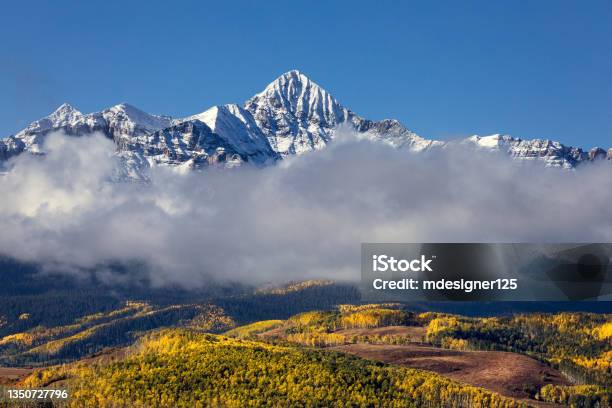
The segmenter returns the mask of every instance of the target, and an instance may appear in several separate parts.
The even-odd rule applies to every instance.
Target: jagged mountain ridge
[[[395,120],[372,121],[362,118],[341,105],[334,97],[299,71],[293,70],[282,75],[264,89],[245,103],[245,108],[252,114],[263,133],[267,136],[271,146],[283,157],[322,149],[332,140],[338,126],[343,125],[372,139],[383,141],[397,147],[407,147],[413,150],[422,150],[442,142],[427,140],[410,131]]]
[[[126,166],[125,177],[139,178],[147,167],[165,165],[193,169],[211,166],[232,167],[247,163],[261,166],[283,158],[325,148],[334,138],[339,126],[352,130],[367,138],[389,144],[394,147],[418,152],[432,148],[443,147],[456,142],[445,142],[425,139],[411,131],[396,120],[371,121],[363,118],[341,105],[331,94],[296,69],[282,75],[241,106],[234,104],[215,106],[201,113],[177,119],[166,116],[151,115],[128,104],[120,104],[99,112],[84,114],[68,104],[63,104],[49,116],[34,122],[16,134],[0,141],[0,161],[24,152],[41,155],[45,136],[52,131],[62,131],[69,135],[77,136],[99,131],[115,142],[118,156]],[[539,139],[525,140],[504,135],[471,136],[458,143],[481,149],[504,152],[515,158],[529,160],[540,160],[553,167],[572,168],[583,162],[612,158],[612,149],[594,148],[587,152],[579,148],[564,145],[559,142]]]
[[[243,108],[235,104],[229,104],[221,106],[215,106],[202,113],[186,118],[180,121],[192,121],[197,120],[203,122],[214,132],[222,137],[229,145],[233,146],[236,150],[256,163],[263,163],[271,159],[276,160],[280,157],[270,145],[267,139],[258,126],[251,114]]]

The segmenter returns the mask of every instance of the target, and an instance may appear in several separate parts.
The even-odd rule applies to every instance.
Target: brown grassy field
[[[528,400],[529,404],[544,407],[550,407],[556,405],[537,402],[530,399],[529,388],[535,389],[547,384],[570,385],[569,381],[559,372],[529,357],[514,353],[494,351],[469,351],[451,350],[430,346],[420,343],[426,334],[426,327],[404,326],[386,326],[388,327],[343,329],[334,332],[348,338],[366,336],[372,338],[372,342],[362,342],[331,347],[331,349],[351,354],[368,359],[436,372],[452,379],[472,385],[485,388],[511,398]],[[412,344],[397,345],[376,343],[375,337],[407,337]],[[260,334],[261,338],[284,338],[284,329],[280,327]]]
[[[334,350],[349,353],[363,358],[432,371],[436,372],[461,382],[485,388],[513,398],[523,399],[530,397],[524,387],[530,385],[541,386],[545,384],[570,384],[561,373],[540,363],[535,360],[525,356],[513,353],[490,351],[459,351],[419,345],[411,345],[350,344],[342,346],[333,347]]]
[[[21,380],[29,375],[34,369],[28,368],[20,368],[4,367],[0,367],[0,385],[11,385],[15,384]]]

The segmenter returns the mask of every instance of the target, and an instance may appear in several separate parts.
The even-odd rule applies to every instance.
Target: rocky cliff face
[[[334,137],[338,126],[342,125],[374,140],[380,140],[397,147],[406,147],[416,150],[422,150],[439,143],[424,139],[409,130],[396,120],[385,120],[377,122],[362,118],[343,106],[326,91],[299,71],[294,70],[284,74],[267,86],[264,90],[247,101],[244,106],[253,116],[274,149],[282,156],[300,154],[324,148]]]
[[[607,158],[604,149],[594,148],[587,152],[579,148],[568,146],[556,141],[536,139],[530,140],[524,140],[505,135],[492,135],[483,137],[477,136],[473,136],[465,140],[465,143],[484,149],[504,152],[515,158],[525,160],[537,160],[544,161],[549,167],[573,168],[581,163],[586,162],[599,160]]]

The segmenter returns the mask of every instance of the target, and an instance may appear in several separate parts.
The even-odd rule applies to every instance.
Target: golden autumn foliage
[[[287,335],[286,340],[292,343],[308,346],[317,347],[324,347],[342,345],[347,343],[348,341],[346,337],[340,334],[332,333],[310,332],[303,332],[301,333],[292,333]]]
[[[77,318],[69,324],[52,327],[37,326],[25,332],[11,334],[0,339],[0,365],[16,366],[31,365],[36,366],[62,363],[101,351],[107,347],[128,345],[133,343],[141,334],[153,329],[166,326],[181,326],[214,333],[225,331],[235,326],[233,319],[219,306],[208,304],[185,304],[156,306],[143,302],[126,301],[119,309],[87,315]]]
[[[518,407],[526,405],[479,388],[460,384],[433,373],[400,367],[393,367],[337,353],[267,344],[181,330],[166,330],[144,338],[126,358],[116,361],[64,368],[53,368],[37,373],[26,380],[29,385],[34,386],[65,375],[71,390],[70,406],[125,407],[262,407],[314,406],[327,407]]]
[[[462,339],[446,338],[444,338],[442,342],[442,347],[447,348],[454,350],[468,350],[469,348],[469,344],[466,340]]]
[[[223,309],[215,305],[200,305],[198,314],[190,320],[188,326],[203,331],[217,333],[225,331],[234,327],[236,324],[232,318],[226,314]]]
[[[588,369],[592,369],[603,372],[612,372],[612,350],[601,353],[601,355],[591,358],[587,358],[580,356],[574,357],[573,356],[571,360],[576,364],[580,366],[584,367]]]
[[[340,326],[344,328],[370,328],[394,325],[402,325],[407,323],[408,317],[407,313],[403,311],[383,308],[372,308],[368,309],[360,310],[354,312],[340,315]]]
[[[23,346],[28,346],[32,344],[34,340],[34,336],[30,333],[17,333],[10,335],[6,336],[0,339],[0,346],[11,344],[11,343],[25,345]]]
[[[346,304],[338,305],[337,308],[340,313],[344,314],[366,310],[371,309],[379,309],[383,308],[388,309],[402,309],[402,303],[372,303],[370,304],[360,304],[356,305],[352,304]]]
[[[296,282],[292,282],[282,286],[278,287],[260,288],[255,291],[255,293],[260,294],[269,294],[284,295],[289,293],[302,291],[309,288],[316,287],[321,287],[333,285],[335,281],[329,280],[314,279],[310,280]]]
[[[547,384],[539,391],[536,398],[542,401],[567,405],[573,407],[598,407],[603,408],[610,407],[612,402],[612,388],[608,388],[592,385],[564,386]]]
[[[437,337],[442,336],[446,333],[451,333],[459,327],[459,319],[453,316],[451,317],[438,317],[431,319],[427,327],[427,336],[429,339],[433,339]]]
[[[287,319],[281,327],[282,337],[291,343],[309,346],[325,347],[358,342],[373,342],[389,344],[404,344],[412,341],[411,336],[388,336],[349,334],[336,333],[338,330],[363,329],[413,324],[415,323],[414,314],[389,307],[397,307],[397,304],[386,304],[382,305],[369,304],[365,305],[340,305],[337,311],[312,311],[298,314]]]
[[[244,339],[250,338],[256,335],[282,326],[284,322],[283,320],[265,320],[237,327],[228,331],[223,334],[227,336],[239,338]]]
[[[518,315],[510,317],[475,318],[447,315],[431,316],[427,328],[427,340],[442,347],[465,347],[470,349],[485,350],[496,349],[523,353],[545,361],[564,372],[567,376],[580,383],[607,385],[612,383],[612,338],[609,333],[612,322],[612,315],[583,313],[561,313],[557,314],[540,314]]]
[[[612,322],[607,322],[599,326],[594,328],[592,331],[593,336],[600,340],[604,340],[611,339],[612,337]]]
[[[515,407],[524,405],[484,390],[456,383],[440,375],[403,367],[385,365],[317,348],[355,343],[400,344],[417,341],[456,350],[504,350],[526,354],[563,371],[571,381],[596,385],[534,387],[532,394],[542,401],[578,407],[608,407],[610,400],[610,389],[606,387],[612,374],[611,315],[580,313],[536,314],[483,318],[474,318],[435,312],[417,314],[405,311],[398,304],[342,305],[327,311],[311,311],[297,314],[285,320],[264,320],[234,328],[234,320],[220,307],[213,305],[175,305],[156,307],[143,303],[135,303],[113,311],[85,316],[66,326],[51,328],[39,327],[0,339],[0,346],[9,351],[17,349],[55,356],[62,356],[104,339],[100,335],[115,335],[115,324],[138,322],[142,337],[125,356],[116,356],[114,361],[88,361],[38,370],[23,382],[23,386],[36,387],[58,384],[70,386],[73,406],[129,407],[268,406],[297,406],[488,407]],[[183,329],[167,329],[149,334],[144,334],[157,326],[140,326],[141,322],[163,323],[169,318]],[[226,330],[224,337],[201,333]],[[272,330],[272,337],[258,335]],[[390,328],[386,326],[421,326],[417,327]]]
[[[287,325],[299,329],[310,328],[322,331],[329,330],[335,330],[338,326],[338,315],[336,312],[328,311],[311,311],[298,314],[291,317],[287,320]]]

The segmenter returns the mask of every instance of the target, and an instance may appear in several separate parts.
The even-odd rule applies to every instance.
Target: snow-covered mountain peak
[[[293,70],[283,74],[270,84],[261,92],[254,96],[245,103],[245,109],[252,114],[258,126],[267,137],[272,148],[284,156],[291,154],[298,154],[323,148],[331,139],[336,126],[349,120],[352,113],[340,105],[332,95],[299,71]]]
[[[300,86],[303,84],[311,83],[318,87],[313,81],[300,71],[295,69],[286,72],[282,74],[266,86],[262,94],[271,89],[277,89],[280,87],[288,85]]]
[[[82,113],[74,107],[68,103],[64,103],[58,107],[55,111],[48,116],[49,118],[60,119],[66,119],[72,117],[78,117],[82,116]]]
[[[299,115],[307,118],[318,117],[322,119],[333,120],[338,119],[343,114],[345,110],[335,99],[331,94],[298,70],[294,70],[284,73],[266,87],[262,92],[256,95],[248,102],[259,103],[267,102],[275,108],[282,108],[291,113]]]
[[[48,134],[57,131],[76,137],[99,132],[114,141],[118,155],[126,165],[126,174],[141,174],[147,166],[160,165],[185,166],[193,169],[211,165],[227,167],[247,162],[259,165],[274,162],[280,158],[322,149],[336,137],[339,126],[371,140],[388,144],[396,148],[417,152],[443,147],[454,143],[424,139],[394,119],[375,121],[363,118],[344,107],[327,91],[298,70],[291,70],[281,75],[241,106],[234,104],[215,106],[196,115],[174,120],[168,116],[151,115],[127,103],[122,103],[98,112],[84,114],[69,104],[63,104],[49,115],[33,123],[17,134],[0,140],[0,162],[23,152],[44,154],[44,142]],[[523,160],[538,160],[555,167],[573,168],[581,163],[604,159],[612,162],[612,149],[594,148],[588,151],[546,139],[525,140],[501,134],[486,136],[472,136],[457,142],[480,150],[496,151]]]
[[[306,74],[305,76],[300,70],[296,69],[291,69],[293,70],[288,71],[281,75],[282,76],[302,76],[305,78],[306,78]]]
[[[526,140],[506,135],[494,134],[487,136],[482,136],[474,135],[463,140],[462,143],[474,145],[478,148],[488,150],[506,153],[513,157],[525,160],[537,160],[544,161],[547,165],[552,167],[573,168],[579,163],[584,161],[593,160],[603,155],[599,152],[593,153],[594,159],[590,158],[589,154],[585,152],[580,148],[565,145],[560,142],[547,139],[536,139]]]
[[[407,147],[412,150],[424,150],[438,142],[424,140],[403,126],[399,121],[391,119],[378,122],[363,119],[343,106],[328,92],[298,70],[292,70],[280,76],[261,92],[246,102],[245,107],[254,117],[258,125],[267,137],[272,148],[284,156],[303,153],[324,148],[333,138],[337,127],[342,124],[374,140],[381,140],[396,147]]]
[[[31,123],[23,130],[15,136],[21,136],[36,133],[45,132],[55,128],[59,128],[65,126],[69,126],[85,117],[81,112],[68,103],[64,103],[57,108],[57,109],[47,116]]]
[[[257,162],[264,162],[270,159],[276,160],[277,156],[270,146],[267,139],[258,126],[250,112],[235,104],[226,104],[228,105],[214,106],[203,112],[181,120],[182,122],[189,121],[199,121],[205,124],[226,142],[235,148],[237,152],[246,156],[253,156],[253,160]]]
[[[512,137],[507,135],[497,134],[493,134],[485,136],[474,135],[469,137],[465,140],[469,143],[472,143],[480,147],[492,149],[497,149],[506,143],[516,140]]]
[[[134,106],[124,102],[113,106],[107,109],[107,110],[115,112],[123,112],[126,114],[143,114],[144,112]]]
[[[102,117],[112,126],[113,124],[120,123],[125,128],[129,128],[134,129],[139,128],[149,130],[157,130],[172,125],[172,118],[165,116],[151,115],[139,109],[132,105],[126,103],[122,103],[111,107],[101,112]]]
[[[32,124],[48,119],[53,126],[56,127],[79,120],[83,115],[80,111],[71,105],[67,103],[63,103],[53,112],[45,118]]]
[[[265,93],[271,90],[280,90],[284,88],[291,90],[294,89],[311,86],[313,87],[320,88],[321,87],[309,79],[306,75],[301,72],[297,70],[291,70],[281,75],[273,81],[266,87],[262,93]]]
[[[178,123],[189,121],[198,120],[206,124],[212,131],[216,131],[223,126],[224,121],[230,116],[238,116],[243,120],[245,114],[248,115],[248,111],[236,104],[228,104],[224,105],[217,105],[210,108],[203,112],[180,119],[175,120]]]
[[[188,121],[198,120],[208,125],[211,129],[211,130],[215,131],[216,123],[217,119],[220,110],[224,110],[224,106],[214,106],[200,113],[176,120],[181,123]]]

